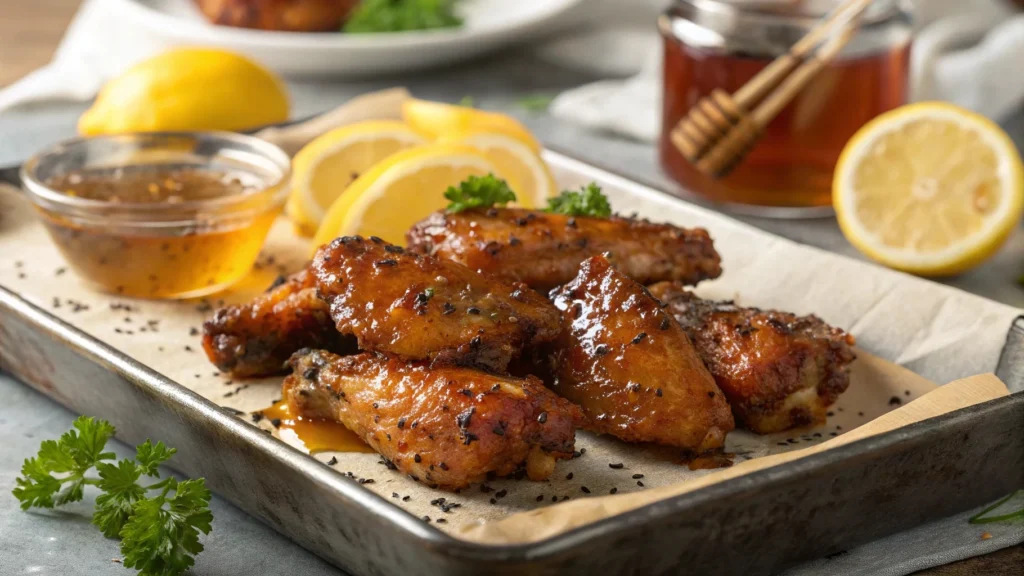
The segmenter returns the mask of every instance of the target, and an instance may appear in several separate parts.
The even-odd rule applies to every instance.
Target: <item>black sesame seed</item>
[[[645,486],[643,482],[638,480],[636,484],[640,487],[644,487]]]
[[[338,462],[338,461],[337,457],[332,457],[327,463],[327,465],[331,466],[335,466]]]
[[[393,254],[403,254],[404,250],[402,247],[393,245],[388,245],[384,248],[386,252]]]
[[[708,395],[709,398],[714,398],[716,394],[715,393],[714,391],[708,391],[707,395]]]
[[[397,423],[397,427],[400,429],[404,428],[406,422],[406,418],[404,417],[400,417]]]
[[[377,244],[382,244],[384,243],[383,239],[380,238],[375,236],[370,236],[369,239],[373,242]]]
[[[539,495],[536,497],[536,501],[539,502],[543,501],[544,500],[544,496],[543,495]]]
[[[572,480],[574,476],[574,473],[571,472],[566,475],[566,480]]]
[[[657,388],[659,389],[656,389],[655,394],[657,397],[661,397],[663,396],[663,392],[661,388]]]
[[[380,267],[392,267],[397,265],[398,261],[394,259],[383,259],[375,262],[375,266]]]
[[[275,428],[279,428],[282,422],[282,420],[278,418],[271,419],[271,423]]]
[[[609,349],[607,345],[602,344],[595,347],[594,352],[597,356],[604,356],[609,353]]]
[[[546,423],[548,417],[548,413],[546,412],[542,412],[537,416],[537,421],[542,424]]]
[[[481,312],[480,308],[473,306],[472,306],[467,309],[467,313],[473,315],[479,315]]]
[[[495,498],[504,498],[508,493],[507,489],[502,489],[494,494]]]
[[[608,466],[612,469],[622,469],[624,468],[624,464],[622,463],[609,463]]]
[[[663,317],[660,323],[659,328],[661,330],[668,330],[670,326],[670,322],[667,316]]]
[[[633,344],[638,344],[644,340],[647,336],[646,332],[640,332],[632,341]]]
[[[418,453],[414,455],[414,462],[417,463],[421,463],[422,459],[420,453],[419,455]]]
[[[504,430],[499,426],[495,426],[492,430],[492,432],[496,435],[500,436],[504,436]]]
[[[443,315],[448,315],[454,313],[456,310],[455,306],[448,302],[445,302],[442,307],[442,311]]]
[[[609,492],[609,494],[616,494],[618,490],[617,491],[617,487],[612,487]]]
[[[402,496],[402,501],[405,502],[409,502],[411,499],[411,497],[407,495],[403,497]]]
[[[585,486],[581,486],[580,489],[583,493],[590,494],[591,492],[591,490]]]

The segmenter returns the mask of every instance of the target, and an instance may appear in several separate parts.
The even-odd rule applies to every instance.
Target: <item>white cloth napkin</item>
[[[1000,121],[1019,109],[1024,99],[1024,15],[1017,15],[1001,0],[917,0],[914,5],[918,32],[912,52],[911,95],[912,100],[947,100]],[[664,0],[646,0],[624,3],[613,0],[591,0],[593,16],[584,31],[540,50],[541,56],[566,66],[585,67],[602,74],[631,76],[625,79],[600,81],[563,93],[552,102],[551,111],[555,116],[597,129],[644,142],[656,141],[660,132],[662,63],[660,37],[650,24],[664,5]],[[593,56],[614,53],[612,61]],[[645,19],[647,24],[638,28],[636,21]]]

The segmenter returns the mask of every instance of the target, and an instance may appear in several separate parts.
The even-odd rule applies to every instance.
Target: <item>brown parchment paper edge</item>
[[[1008,395],[1009,391],[1004,383],[993,374],[981,374],[952,382],[838,437],[808,448],[766,456],[742,462],[719,473],[637,493],[575,500],[531,511],[518,513],[498,521],[485,523],[468,523],[461,526],[454,535],[461,539],[488,545],[507,545],[537,542],[594,522],[659,501],[757,471],[791,462],[866,438],[888,432],[912,424]]]

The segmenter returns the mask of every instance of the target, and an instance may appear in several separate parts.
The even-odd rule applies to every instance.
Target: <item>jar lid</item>
[[[768,57],[774,57],[784,53],[826,15],[840,4],[843,0],[675,0],[660,22],[663,33],[674,36],[684,43],[693,47]],[[863,15],[857,36],[844,52],[844,56],[878,52],[898,43],[909,41],[910,9],[906,0],[875,0]]]

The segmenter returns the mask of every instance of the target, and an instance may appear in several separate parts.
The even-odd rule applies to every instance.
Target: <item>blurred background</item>
[[[386,87],[405,86],[418,98],[471,105],[475,108],[506,113],[521,121],[547,146],[713,208],[780,235],[860,258],[831,216],[831,174],[840,152],[852,135],[873,117],[904,104],[922,100],[946,100],[997,121],[1018,144],[1024,141],[1024,17],[1020,0],[878,0],[866,11],[855,39],[774,119],[757,148],[726,178],[708,178],[684,159],[670,141],[671,130],[700,98],[717,88],[732,93],[834,8],[836,0],[522,0],[465,0],[452,4],[458,20],[377,13],[371,0],[263,0],[0,0],[0,167],[17,165],[41,147],[75,134],[79,118],[103,85],[138,62],[178,46],[211,46],[236,52],[270,68],[287,82],[290,119],[304,119],[339,106],[355,96]],[[1019,232],[977,269],[942,281],[1006,303],[1023,306],[1024,240]],[[423,7],[446,2],[407,3]]]

